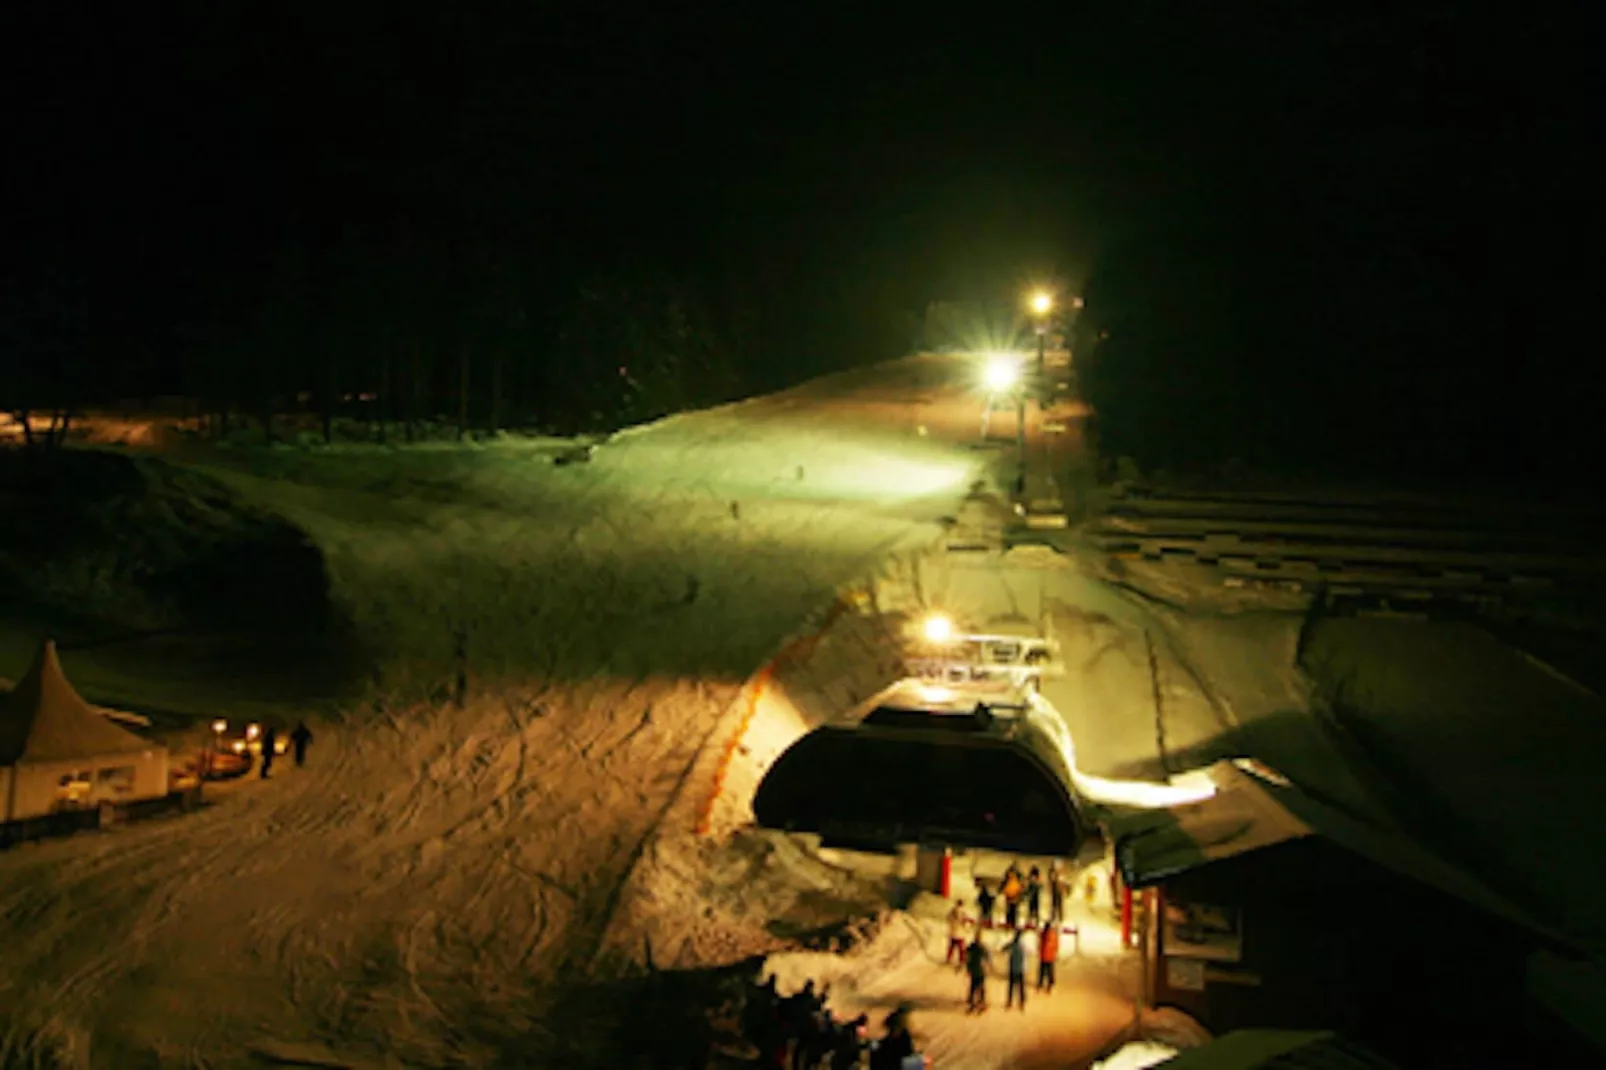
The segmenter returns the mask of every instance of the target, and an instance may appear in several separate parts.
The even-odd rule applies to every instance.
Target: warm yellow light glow
[[[995,356],[990,358],[984,370],[984,383],[992,393],[1002,393],[1013,389],[1018,382],[1020,369],[1017,361],[1001,356]]]
[[[232,743],[231,748],[236,754],[243,754],[246,748],[246,745],[244,741],[237,740]]]
[[[1072,776],[1080,793],[1086,798],[1101,803],[1147,809],[1169,808],[1203,801],[1216,795],[1217,787],[1205,769],[1195,770],[1170,777],[1167,783],[1103,778],[1084,773],[1072,767]]]
[[[934,613],[927,616],[922,623],[922,633],[929,642],[936,643],[947,643],[953,639],[955,630],[952,619],[943,613]]]
[[[1038,723],[1054,738],[1060,747],[1076,790],[1083,798],[1091,802],[1145,809],[1162,809],[1199,802],[1214,797],[1218,787],[1207,769],[1197,769],[1169,777],[1166,783],[1105,778],[1085,773],[1077,765],[1075,747],[1064,718],[1052,704],[1038,694],[1028,694],[1028,707]]]
[[[1240,757],[1232,759],[1232,764],[1240,770],[1267,782],[1279,787],[1287,788],[1292,786],[1291,781],[1273,768],[1258,760],[1251,757]]]
[[[260,733],[260,726],[254,723],[246,725],[246,738],[249,740],[257,739]]]
[[[951,689],[941,686],[922,684],[918,688],[918,693],[924,701],[935,704],[951,702],[955,697],[955,692]]]
[[[1030,306],[1033,312],[1040,316],[1046,315],[1053,309],[1054,299],[1050,293],[1044,290],[1038,290],[1030,297]]]
[[[211,729],[217,734],[221,734],[227,730],[227,721],[222,719],[217,719],[212,722]]]
[[[816,491],[828,492],[836,496],[883,502],[951,491],[962,486],[973,477],[970,469],[957,464],[927,461],[884,454],[866,456],[852,468],[821,470],[816,478],[813,466],[809,470],[811,484]]]

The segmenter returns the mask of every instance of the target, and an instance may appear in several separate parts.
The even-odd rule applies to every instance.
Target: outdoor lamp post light
[[[227,729],[227,721],[223,719],[216,719],[211,724],[212,735],[205,753],[201,781],[203,782],[213,773],[216,762],[216,755],[221,752],[221,742],[223,734]]]
[[[983,368],[982,378],[987,394],[981,421],[981,437],[983,441],[987,440],[991,413],[999,398],[1007,395],[1018,388],[1020,377],[1020,367],[1018,361],[1005,354],[992,354]]]
[[[984,370],[984,383],[991,394],[1006,393],[1015,387],[1019,378],[1019,368],[1016,362],[1001,356],[996,356],[990,359]]]
[[[1026,445],[1025,422],[1026,396],[1025,384],[1021,382],[1021,365],[1019,361],[1003,354],[998,354],[991,357],[984,369],[983,378],[989,393],[982,420],[982,439],[986,439],[992,409],[998,396],[1012,392],[1016,403],[1016,436],[1019,473],[1016,480],[1017,494],[1023,493],[1026,476]]]
[[[927,641],[936,644],[944,644],[950,642],[954,635],[954,624],[951,618],[945,614],[938,612],[928,614],[922,623],[922,633]]]
[[[1055,302],[1053,294],[1044,288],[1033,292],[1028,299],[1028,306],[1037,320],[1036,329],[1038,347],[1037,370],[1039,378],[1045,376],[1046,364],[1046,347],[1047,319],[1054,307]]]

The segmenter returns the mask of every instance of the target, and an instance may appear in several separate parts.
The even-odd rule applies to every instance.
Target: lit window
[[[96,780],[96,792],[100,797],[127,795],[134,791],[135,769],[131,766],[98,769]]]

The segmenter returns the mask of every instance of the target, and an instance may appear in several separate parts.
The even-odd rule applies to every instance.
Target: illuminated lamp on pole
[[[927,641],[936,645],[943,645],[953,642],[955,635],[954,621],[944,613],[931,613],[923,619],[921,627],[922,634]]]

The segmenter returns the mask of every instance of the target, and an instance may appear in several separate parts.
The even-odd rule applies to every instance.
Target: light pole
[[[1018,469],[1015,487],[1017,497],[1024,493],[1027,463],[1025,426],[1026,404],[1026,385],[1022,378],[1020,362],[1002,355],[991,358],[985,369],[984,376],[988,395],[987,408],[984,412],[982,438],[986,437],[987,420],[995,398],[1007,391],[1013,391],[1016,403],[1016,438]]]
[[[1046,382],[1046,341],[1047,319],[1054,307],[1054,297],[1049,291],[1039,289],[1029,297],[1029,306],[1036,319],[1037,349],[1037,373],[1040,386]]]
[[[227,728],[227,722],[223,719],[215,719],[211,725],[212,733],[201,779],[202,784],[215,773],[216,757],[221,751],[221,743],[222,737]]]
[[[927,642],[934,645],[943,645],[952,641],[955,634],[955,627],[952,618],[943,613],[933,612],[926,616],[921,623],[922,635]]]
[[[1018,362],[1004,355],[995,355],[989,359],[983,370],[983,384],[986,394],[981,424],[981,437],[985,443],[990,425],[990,415],[998,399],[1019,387],[1020,374]]]
[[[1026,415],[1026,394],[1025,383],[1021,382],[1016,389],[1016,429],[1018,472],[1015,486],[1016,498],[1024,499],[1027,477],[1027,442],[1025,425]]]

